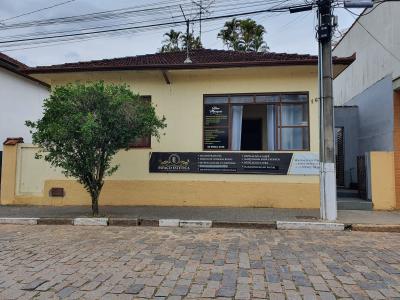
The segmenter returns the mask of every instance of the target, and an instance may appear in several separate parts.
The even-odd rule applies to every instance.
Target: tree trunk
[[[97,217],[99,213],[98,202],[98,200],[99,194],[95,195],[92,195],[92,213],[94,217]]]

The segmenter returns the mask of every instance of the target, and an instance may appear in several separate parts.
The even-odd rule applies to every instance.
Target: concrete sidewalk
[[[102,206],[100,209],[100,214],[107,217],[122,218],[153,219],[157,220],[162,219],[208,220],[226,222],[256,222],[265,223],[279,221],[319,221],[319,210],[313,209],[286,209],[264,208],[238,208],[216,207],[198,207],[144,206]],[[73,218],[92,215],[90,206],[66,206],[62,207],[44,206],[0,206],[0,218]],[[349,224],[369,224],[392,225],[400,225],[400,211],[370,211],[344,210],[338,212],[338,222]]]

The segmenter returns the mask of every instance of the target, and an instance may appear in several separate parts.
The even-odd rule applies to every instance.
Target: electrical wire
[[[355,18],[355,22],[357,22],[369,35],[372,38],[387,52],[394,58],[399,62],[400,62],[400,58],[398,57],[389,49],[377,38],[360,22],[359,18]],[[349,9],[345,8],[350,14],[351,12]],[[353,18],[355,17],[352,14]]]
[[[70,0],[63,2],[50,6],[39,9],[25,13],[12,17],[1,20],[0,19],[0,23],[14,19],[24,16],[25,16],[49,9],[63,5],[76,1],[77,0]]]
[[[117,28],[110,29],[98,30],[87,32],[82,32],[67,34],[59,34],[55,35],[25,38],[20,39],[4,40],[0,41],[0,44],[7,44],[14,43],[27,42],[41,40],[49,40],[62,38],[69,37],[75,37],[84,36],[114,32],[119,32],[138,29],[156,28],[161,26],[174,25],[184,24],[185,20],[180,20],[178,21],[174,21],[166,22],[151,24],[146,24],[141,26],[137,26]],[[267,9],[234,13],[216,16],[207,17],[202,19],[205,22],[218,19],[229,18],[247,15],[254,15],[271,12],[280,12],[287,11],[294,6],[292,6],[269,8]]]

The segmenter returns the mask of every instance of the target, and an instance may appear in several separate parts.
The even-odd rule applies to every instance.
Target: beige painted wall
[[[392,210],[396,208],[395,176],[394,165],[394,152],[370,152],[370,161],[371,169],[370,173],[371,177],[371,188],[372,196],[373,208],[377,210]]]
[[[159,115],[165,115],[168,125],[160,141],[152,140],[152,149],[135,149],[119,152],[114,160],[121,167],[106,183],[99,204],[132,205],[204,205],[319,208],[319,176],[297,176],[218,174],[165,174],[148,172],[149,155],[151,151],[202,151],[203,113],[203,94],[280,92],[310,92],[310,136],[311,152],[318,152],[318,102],[313,101],[317,96],[317,78],[315,66],[299,66],[297,67],[277,67],[263,68],[169,71],[171,85],[166,84],[160,71],[136,71],[73,73],[44,75],[40,77],[54,86],[76,81],[103,80],[107,82],[126,83],[135,91],[142,95],[150,95]],[[35,147],[28,144],[20,144],[14,148],[17,153],[15,199],[1,199],[2,203],[67,205],[72,204],[89,204],[87,195],[77,183],[64,177],[61,172],[50,168],[47,163],[34,159]],[[49,198],[48,192],[51,187],[65,187],[66,197],[62,199]]]

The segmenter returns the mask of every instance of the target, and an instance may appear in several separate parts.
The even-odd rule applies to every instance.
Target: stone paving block
[[[137,294],[146,286],[143,284],[134,284],[130,286],[129,286],[125,292],[128,294]]]
[[[218,289],[216,295],[218,297],[234,297],[237,290],[231,287],[230,288],[226,287],[222,287]]]
[[[203,291],[202,296],[202,298],[214,298],[216,296],[217,290],[216,288],[207,288]]]
[[[321,300],[336,300],[336,298],[333,293],[327,292],[319,292],[319,293]]]
[[[64,288],[57,293],[57,296],[61,299],[63,299],[69,297],[72,293],[76,291],[77,289],[73,287],[66,287]]]
[[[171,291],[171,295],[180,296],[184,296],[188,294],[190,286],[188,285],[176,285],[172,292]]]
[[[365,291],[371,299],[385,299],[385,296],[380,293],[379,291],[373,290],[365,290]]]
[[[138,296],[139,298],[142,297],[148,299],[152,298],[155,291],[155,287],[151,287],[147,286],[145,287],[139,292]]]
[[[270,300],[284,300],[286,299],[285,294],[281,293],[269,293],[269,296]]]
[[[46,282],[47,282],[47,280],[39,279],[35,279],[35,280],[28,284],[25,285],[20,289],[30,291],[34,290]]]
[[[80,290],[85,291],[92,291],[98,288],[101,284],[101,282],[95,281],[91,281],[87,283],[79,288]]]

